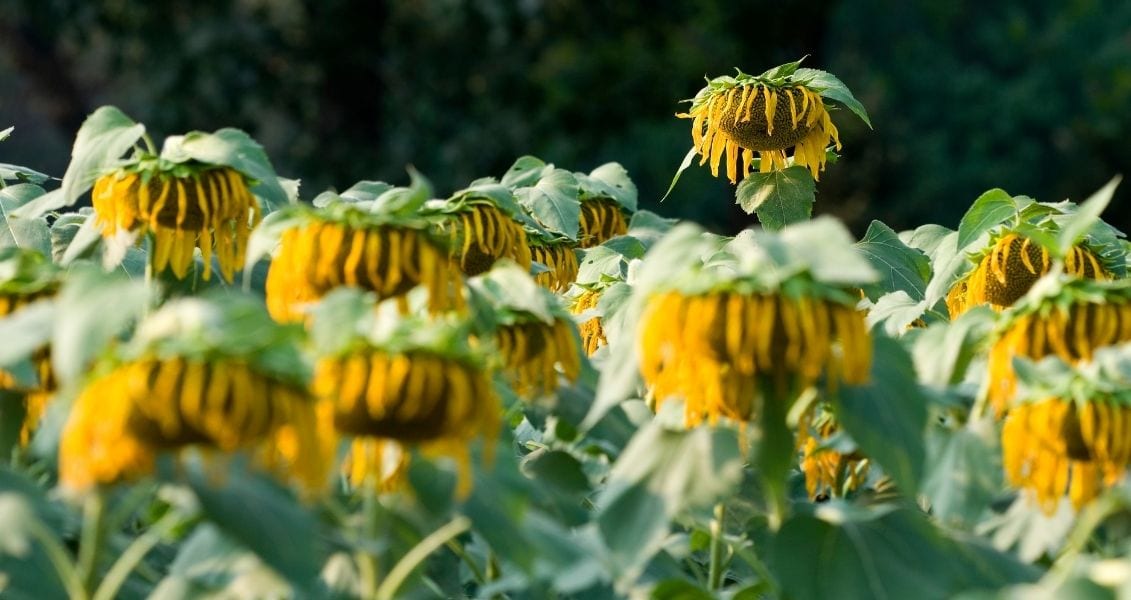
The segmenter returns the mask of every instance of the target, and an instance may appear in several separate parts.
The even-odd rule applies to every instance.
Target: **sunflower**
[[[826,408],[809,408],[803,415],[798,425],[797,447],[801,457],[800,467],[805,477],[806,489],[811,498],[837,496],[858,489],[867,479],[870,461],[854,452],[847,455],[824,446],[840,429],[834,417]]]
[[[487,374],[469,358],[450,355],[424,348],[392,352],[368,344],[343,354],[319,359],[312,387],[320,401],[333,407],[333,424],[336,431],[355,437],[346,466],[348,480],[357,485],[372,476],[378,485],[389,482],[397,470],[386,462],[387,441],[402,445],[420,444],[454,457],[460,466],[460,490],[465,494],[469,488],[469,442],[479,436],[492,440],[499,429],[499,402]]]
[[[92,199],[97,224],[108,239],[120,232],[150,232],[154,233],[151,260],[155,272],[171,270],[177,279],[185,278],[192,263],[195,249],[200,248],[204,266],[202,277],[210,279],[213,253],[217,256],[223,278],[230,282],[243,263],[248,236],[261,217],[259,203],[251,193],[245,175],[232,168],[198,164],[181,166],[172,172],[158,169],[121,168],[100,177],[94,184]]]
[[[612,238],[627,233],[627,223],[620,204],[610,198],[597,198],[582,200],[580,208],[580,216],[578,240],[580,248],[588,248],[599,245]]]
[[[855,385],[869,380],[872,347],[863,316],[852,304],[818,297],[790,297],[783,294],[746,294],[724,290],[693,295],[671,290],[650,296],[639,325],[640,370],[650,388],[657,409],[669,398],[682,397],[685,402],[685,420],[690,427],[706,420],[714,424],[721,416],[742,422],[750,421],[758,410],[758,401],[792,402],[792,394],[815,383],[823,372],[830,386],[839,380]]]
[[[576,278],[579,270],[579,263],[574,250],[568,242],[563,241],[545,242],[538,242],[530,245],[530,252],[534,261],[545,266],[549,270],[535,274],[535,281],[544,288],[556,293],[564,292],[570,287]]]
[[[578,324],[583,347],[587,355],[592,355],[600,347],[608,344],[600,316],[594,316]],[[586,289],[574,299],[570,309],[573,314],[580,315],[588,311],[595,310],[600,299],[601,291]]]
[[[466,275],[472,276],[488,271],[497,258],[510,258],[523,268],[529,268],[532,258],[523,226],[498,207],[484,201],[464,204],[458,212],[454,213],[451,223],[446,226],[449,232],[453,258],[458,261],[460,268]]]
[[[1027,293],[1034,283],[1050,271],[1051,259],[1048,250],[1030,239],[1016,233],[1009,232],[998,239],[978,262],[976,267],[966,276],[953,285],[947,296],[946,301],[951,317],[955,318],[973,306],[987,304],[995,310],[1000,311],[1013,304]],[[1065,258],[1065,270],[1067,274],[1078,277],[1099,280],[1112,279],[1096,254],[1086,247],[1078,245],[1072,248]]]
[[[425,225],[367,220],[359,210],[348,209],[335,213],[309,213],[303,223],[284,232],[277,252],[268,271],[266,286],[267,307],[272,317],[280,321],[302,319],[304,305],[318,300],[336,286],[353,286],[372,291],[382,298],[401,297],[419,284],[427,287],[429,311],[436,312],[462,309],[463,302],[461,278],[458,270],[450,261],[445,246],[431,236]]]
[[[525,319],[498,328],[495,333],[495,339],[505,365],[504,374],[517,394],[525,397],[549,395],[558,387],[558,365],[567,381],[575,381],[580,373],[580,347],[571,319],[556,316],[550,323],[535,319]]]
[[[711,80],[696,96],[688,113],[679,113],[676,117],[692,119],[692,137],[694,150],[701,156],[700,165],[709,163],[713,176],[718,176],[720,163],[725,162],[728,180],[737,184],[739,172],[738,163],[741,156],[743,179],[751,172],[756,153],[761,173],[787,167],[787,150],[792,148],[794,165],[808,167],[815,180],[826,163],[826,149],[830,142],[840,149],[838,134],[819,91],[790,76],[775,78],[764,76],[754,77],[740,72],[737,77],[721,77]]]
[[[60,479],[65,486],[77,490],[134,478],[152,471],[155,453],[165,451],[174,452],[191,445],[226,452],[274,445],[277,431],[285,425],[301,432],[304,459],[292,467],[292,474],[315,486],[320,480],[322,467],[316,439],[313,404],[304,388],[264,372],[242,358],[217,356],[209,359],[186,356],[161,356],[151,355],[124,362],[91,380],[81,392],[64,429],[60,450]]]
[[[1131,406],[1115,398],[1095,397],[1084,403],[1056,397],[1049,397],[1037,401],[1021,403],[1013,407],[1006,418],[1002,431],[1003,461],[1009,484],[1028,490],[1046,513],[1054,513],[1061,497],[1066,494],[1077,509],[1096,497],[1099,491],[1118,482],[1131,462]]]
[[[1107,283],[1073,280],[1065,283],[1058,293],[1016,308],[996,337],[989,354],[989,384],[988,399],[999,416],[1005,412],[1014,396],[1016,388],[1016,377],[1012,363],[1015,356],[1037,359],[1053,355],[1071,364],[1091,359],[1096,349],[1131,340],[1131,289],[1125,281]]]

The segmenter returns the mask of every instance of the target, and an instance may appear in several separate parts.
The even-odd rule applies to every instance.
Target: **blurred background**
[[[1131,4],[1126,0],[903,1],[899,0],[630,2],[579,0],[415,0],[402,2],[331,0],[100,0],[1,0],[0,7],[0,129],[15,125],[13,137],[0,144],[0,160],[62,176],[75,132],[90,110],[111,103],[146,125],[155,139],[195,129],[243,128],[264,145],[280,175],[302,179],[304,199],[332,186],[342,190],[361,178],[406,183],[405,165],[412,164],[430,177],[442,197],[483,175],[500,176],[519,154],[534,154],[561,167],[583,172],[612,159],[624,164],[640,189],[642,206],[672,216],[697,219],[720,232],[733,232],[754,222],[734,206],[733,186],[693,167],[662,207],[658,202],[690,144],[690,122],[673,118],[710,76],[729,74],[735,66],[752,73],[807,55],[805,65],[837,74],[866,106],[876,129],[870,130],[846,110],[834,115],[844,146],[841,161],[829,167],[819,183],[816,212],[839,215],[860,235],[873,218],[903,230],[933,221],[952,228],[979,193],[996,186],[1045,201],[1082,200],[1116,174],[1131,175]],[[1131,182],[1125,182],[1105,218],[1121,229],[1131,228]]]

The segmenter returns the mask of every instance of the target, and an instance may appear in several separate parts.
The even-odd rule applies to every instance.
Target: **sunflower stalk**
[[[105,512],[105,501],[104,492],[99,488],[95,488],[86,496],[83,506],[83,517],[77,568],[85,598],[93,592],[97,579],[97,565],[105,531],[103,516]]]
[[[369,550],[363,548],[357,552],[357,558],[362,597],[369,598],[375,597],[378,587],[378,577],[380,570],[378,557]],[[367,541],[376,539],[378,531],[378,523],[379,501],[377,497],[377,487],[375,483],[369,480],[372,476],[367,478],[363,486],[363,501],[362,508],[364,515],[363,539]]]
[[[160,543],[162,539],[180,523],[178,516],[173,512],[169,512],[143,534],[134,540],[123,552],[107,572],[101,583],[94,592],[91,600],[111,600],[115,598],[122,585],[148,552]]]
[[[710,525],[710,533],[711,537],[709,558],[708,581],[708,589],[713,592],[720,589],[724,571],[723,554],[725,527],[726,507],[724,502],[718,502],[714,508],[714,515]]]

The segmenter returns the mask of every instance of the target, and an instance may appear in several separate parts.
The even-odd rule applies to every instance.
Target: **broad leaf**
[[[1057,248],[1061,256],[1066,255],[1069,250],[1085,236],[1100,219],[1101,214],[1113,198],[1114,192],[1122,177],[1116,176],[1087,200],[1083,202],[1072,216],[1061,224],[1061,228],[1057,238]]]
[[[923,299],[928,281],[931,275],[931,266],[928,258],[922,251],[910,247],[900,240],[898,234],[882,222],[873,220],[864,237],[855,245],[881,276],[880,280],[872,289],[871,297],[875,299],[884,294],[896,291],[903,291],[912,299],[918,301]]]
[[[822,97],[841,103],[855,114],[871,128],[871,123],[865,108],[853,95],[846,85],[830,73],[821,70],[805,68],[798,68],[793,75],[793,81],[803,83],[807,87],[818,91]]]
[[[589,177],[606,183],[615,191],[613,198],[625,209],[630,212],[637,211],[638,191],[635,184],[628,175],[627,171],[620,163],[610,162],[596,168],[590,172]]]
[[[52,178],[43,173],[21,166],[4,163],[0,163],[0,180],[10,181],[13,180],[40,185]]]
[[[763,227],[768,230],[779,230],[789,224],[807,220],[811,217],[813,204],[815,200],[815,182],[807,167],[793,166],[785,169],[763,173],[751,173],[739,185],[736,190],[736,201],[747,214],[756,213]]]
[[[502,177],[500,183],[513,189],[532,186],[541,178],[546,170],[553,167],[536,157],[527,155],[518,158]]]
[[[926,308],[926,304],[911,297],[904,290],[898,290],[881,296],[868,312],[866,319],[867,324],[870,329],[882,323],[884,331],[889,337],[899,337],[904,333],[909,325],[922,316]]]
[[[961,381],[970,362],[982,350],[981,345],[994,324],[996,313],[987,307],[981,306],[967,311],[954,321],[933,323],[916,335],[911,349],[919,379],[923,384],[944,387]]]
[[[179,139],[179,149],[175,142],[172,146],[176,150],[163,149],[162,156],[168,151],[173,153],[172,160],[181,158],[180,152],[185,157],[209,164],[228,166],[244,174],[253,180],[252,190],[264,203],[264,213],[270,213],[290,203],[287,193],[283,188],[263,148],[245,132],[232,128],[224,128],[213,133],[191,132]],[[179,138],[170,138],[171,141]]]
[[[995,188],[984,193],[977,198],[961,219],[958,231],[957,249],[963,250],[967,248],[981,236],[1017,213],[1018,207],[1012,196],[1003,190]]]
[[[60,189],[62,206],[72,205],[82,193],[88,191],[104,169],[114,165],[121,156],[145,134],[145,126],[135,122],[115,107],[103,106],[94,111],[84,122],[77,134],[70,163],[64,175]],[[19,215],[28,217],[37,216],[43,212],[30,212]]]
[[[98,268],[72,268],[66,281],[57,296],[57,313],[52,334],[52,363],[55,374],[62,382],[70,382],[81,375],[94,357],[103,351],[106,344],[142,315],[149,301],[149,290],[143,281],[135,281],[116,274],[108,274]]]
[[[980,427],[983,431],[966,428],[951,430],[935,427],[928,434],[928,461],[929,469],[924,479],[922,492],[930,500],[932,513],[940,522],[949,525],[973,526],[989,507],[989,503],[1001,488],[1002,476],[995,444],[992,439],[993,427]]]
[[[578,199],[578,184],[576,178],[568,171],[556,169],[541,177],[535,185],[517,189],[515,193],[517,201],[543,226],[572,240],[576,240],[578,235],[580,212],[580,203]]]

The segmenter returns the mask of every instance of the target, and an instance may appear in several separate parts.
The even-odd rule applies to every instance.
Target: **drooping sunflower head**
[[[580,212],[579,241],[580,247],[587,248],[599,245],[616,236],[623,235],[627,232],[627,222],[619,204],[611,199],[601,198],[581,202]]]
[[[1031,239],[1017,233],[1007,231],[997,238],[977,261],[973,270],[953,285],[947,297],[948,309],[953,319],[973,306],[985,304],[996,310],[1000,311],[1012,305],[1025,295],[1037,280],[1049,272],[1052,266],[1052,259],[1048,250]],[[1064,261],[1065,273],[1077,277],[1099,280],[1111,279],[1111,275],[1104,266],[1098,254],[1085,245],[1076,245],[1069,250]]]
[[[402,316],[387,302],[374,309],[358,294],[341,291],[329,297],[316,315],[314,334],[320,356],[316,366],[313,389],[321,404],[330,406],[334,430],[359,440],[378,440],[427,449],[441,448],[465,466],[470,442],[481,435],[490,445],[499,427],[499,402],[482,357],[469,343],[470,321],[459,317],[430,318],[416,315]],[[380,483],[387,479],[384,459],[378,460],[375,446],[367,443],[353,446],[348,478],[356,483],[364,480],[363,471]],[[354,333],[343,332],[342,321],[357,322]]]
[[[458,269],[449,259],[446,241],[433,233],[426,221],[416,218],[369,213],[346,202],[314,210],[297,208],[289,211],[290,227],[284,230],[267,275],[266,290],[268,311],[280,322],[301,319],[306,307],[339,286],[355,287],[374,292],[380,299],[402,297],[416,286],[427,288],[429,311],[440,312],[462,309],[462,279]]]
[[[872,345],[862,312],[856,310],[857,297],[849,289],[875,281],[876,273],[853,247],[849,234],[836,221],[820,219],[775,233],[765,232],[730,239],[713,237],[691,226],[678,226],[650,250],[635,277],[632,308],[624,309],[630,314],[640,310],[633,340],[641,371],[656,407],[671,399],[682,399],[688,425],[724,418],[745,423],[756,418],[768,403],[787,408],[803,390],[823,380],[832,392],[838,383],[863,384],[870,376]],[[823,248],[820,254],[807,252],[815,243]],[[825,263],[834,255],[839,262],[835,267]]]
[[[574,175],[578,182],[580,209],[578,244],[581,248],[588,248],[602,244],[608,240],[627,233],[627,217],[636,212],[638,190],[620,163],[612,162],[598,167],[588,174],[576,173]]]
[[[1024,357],[1036,360],[1054,355],[1071,364],[1090,360],[1098,348],[1131,341],[1131,284],[1130,280],[1098,281],[1079,279],[1048,280],[1047,289],[1040,295],[1028,297],[1006,314],[996,332],[989,356],[989,401],[999,416],[1008,409],[1016,391],[1017,377],[1013,367],[1013,357]]]
[[[852,98],[843,84],[827,73],[810,69],[799,69],[799,61],[777,67],[757,76],[739,72],[735,77],[725,76],[709,80],[691,101],[691,110],[676,116],[692,119],[692,139],[695,152],[701,156],[700,165],[709,163],[714,176],[718,176],[720,162],[725,164],[728,179],[733,183],[752,172],[755,157],[762,173],[787,167],[787,151],[791,149],[794,165],[808,167],[815,180],[826,164],[826,148],[831,144],[840,149],[838,132],[830,117],[825,95],[834,88],[840,93],[839,98]],[[867,121],[866,114],[853,98],[847,106]]]
[[[428,208],[441,216],[440,227],[448,233],[452,256],[466,275],[473,276],[487,271],[495,261],[501,258],[509,258],[521,266],[529,268],[531,257],[524,226],[528,221],[509,189],[500,184],[483,182],[456,193],[452,197]]]
[[[801,458],[800,467],[805,477],[806,489],[811,498],[841,497],[863,486],[867,479],[871,461],[850,448],[846,450],[833,445],[840,429],[835,417],[827,405],[818,403],[803,414],[799,422],[796,442]]]
[[[315,490],[324,480],[325,462],[317,437],[314,404],[305,386],[308,372],[294,344],[293,330],[278,328],[252,299],[229,296],[212,300],[188,299],[170,303],[143,322],[133,340],[103,360],[78,396],[64,430],[60,451],[60,478],[66,487],[79,490],[141,476],[152,470],[155,453],[176,452],[191,446],[226,453],[244,449],[258,456],[267,464],[279,464],[280,434],[299,449],[285,467],[285,476]]]
[[[582,341],[582,345],[587,355],[591,355],[601,347],[608,344],[602,324],[601,316],[597,315],[584,320],[579,325],[579,331]],[[584,315],[596,309],[600,298],[600,291],[591,289],[584,289],[574,298],[569,310],[576,315]]]
[[[577,277],[579,268],[578,260],[572,243],[563,239],[545,240],[532,236],[530,248],[532,260],[547,269],[535,274],[534,279],[541,286],[555,293],[562,293],[569,289]]]

